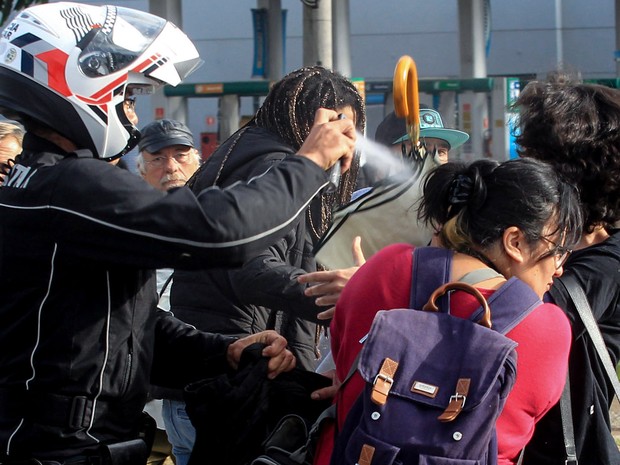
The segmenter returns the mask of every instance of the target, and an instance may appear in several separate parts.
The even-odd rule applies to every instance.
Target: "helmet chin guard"
[[[139,131],[126,117],[123,102],[127,95],[151,93],[162,84],[177,85],[199,66],[202,62],[194,45],[185,34],[172,23],[151,14],[136,10],[108,5],[100,6],[64,2],[33,6],[21,12],[4,30],[0,39],[0,106],[8,112],[29,117],[49,127],[73,142],[80,148],[90,149],[96,158],[111,159],[124,155],[138,143]]]

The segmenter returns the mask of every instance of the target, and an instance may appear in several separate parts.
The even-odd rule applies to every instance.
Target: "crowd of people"
[[[331,463],[335,439],[364,384],[354,365],[377,311],[409,307],[414,266],[423,271],[432,265],[414,258],[415,245],[391,244],[366,261],[359,241],[353,247],[356,266],[340,270],[323,269],[316,261],[312,250],[328,227],[335,209],[350,202],[356,188],[368,188],[390,174],[360,166],[355,139],[367,129],[364,100],[350,80],[318,65],[296,69],[274,84],[253,118],[225,141],[204,162],[189,128],[183,122],[167,119],[151,121],[140,128],[136,110],[140,97],[165,84],[178,85],[201,63],[197,50],[185,34],[168,21],[144,12],[121,7],[55,3],[34,6],[17,15],[0,38],[0,113],[12,119],[0,122],[0,370],[0,463],[4,465],[43,464],[144,464],[153,447],[155,416],[164,450],[170,444],[176,465],[188,465],[197,435],[184,407],[183,388],[194,381],[236,370],[246,347],[261,342],[271,378],[296,367],[317,371],[320,334],[329,333],[331,386],[312,393],[312,399],[333,399],[336,420],[323,426],[313,460],[316,465]],[[611,434],[609,409],[615,393],[574,305],[559,282],[571,275],[582,285],[613,362],[620,360],[620,161],[620,90],[583,82],[577,75],[559,72],[527,84],[516,101],[518,158],[504,162],[483,159],[470,163],[449,160],[449,153],[469,140],[467,133],[444,127],[440,114],[432,108],[421,108],[420,139],[438,166],[426,177],[418,215],[435,233],[430,245],[451,251],[450,275],[456,281],[476,274],[474,285],[486,299],[518,277],[541,301],[507,336],[518,344],[517,379],[496,424],[498,464],[551,465],[567,461],[559,402],[569,373],[577,459],[587,465],[620,463],[620,453]],[[389,113],[374,137],[401,157],[413,150],[404,120]],[[467,293],[454,290],[449,304],[454,317],[469,318],[479,305]],[[65,81],[55,79],[56,66],[33,72],[32,62],[42,63],[51,49],[63,58]],[[136,147],[138,176],[122,167],[122,156]],[[329,169],[339,163],[342,174],[337,187],[330,184]]]

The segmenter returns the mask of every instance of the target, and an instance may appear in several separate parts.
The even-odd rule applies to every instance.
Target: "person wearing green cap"
[[[449,152],[463,145],[469,138],[468,134],[460,130],[445,128],[441,116],[436,110],[424,107],[420,109],[420,139],[424,144],[428,153],[433,153],[437,163],[442,164],[447,162],[449,158]],[[374,140],[379,143],[390,148],[398,158],[404,157],[411,152],[412,148],[410,138],[407,132],[405,119],[398,117],[393,110],[385,117],[377,127]],[[369,188],[381,180],[394,174],[390,166],[382,167],[365,163],[361,165],[355,192],[352,198],[356,198],[362,194],[368,192]]]
[[[469,138],[468,134],[460,130],[445,128],[441,116],[436,110],[428,108],[420,108],[420,139],[425,145],[428,152],[435,153],[438,162],[442,164],[448,162],[449,152],[463,145]],[[407,132],[405,120],[396,116],[394,112],[390,112],[384,119],[377,128],[375,136],[376,141],[393,148],[399,153],[411,150],[411,143],[410,138]]]

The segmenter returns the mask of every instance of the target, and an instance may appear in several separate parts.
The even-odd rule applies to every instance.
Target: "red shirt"
[[[552,304],[542,304],[531,312],[524,320],[506,335],[518,344],[517,379],[497,423],[499,465],[512,464],[532,436],[535,424],[560,398],[566,375],[571,336],[569,321],[560,308]],[[380,310],[409,307],[413,254],[413,246],[406,244],[396,244],[387,247],[376,254],[355,273],[341,294],[331,326],[331,347],[339,380],[345,379],[362,345],[359,341],[368,333],[375,314]],[[339,392],[336,398],[338,426],[342,427],[347,413],[364,387],[364,382],[357,372]],[[473,296],[457,290],[450,299],[452,314],[461,317],[468,317],[479,305]],[[323,431],[316,457],[315,464],[326,465],[333,446],[333,431]],[[484,296],[488,298],[494,290],[480,289]]]

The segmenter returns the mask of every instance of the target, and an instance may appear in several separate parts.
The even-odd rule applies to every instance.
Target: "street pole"
[[[564,60],[563,55],[563,32],[562,9],[562,0],[555,0],[555,14],[556,36],[556,62],[558,67],[562,66]]]
[[[303,6],[303,60],[304,66],[320,65],[331,70],[333,66],[332,39],[332,0],[319,0],[317,8],[313,8],[306,5]]]
[[[620,0],[615,0],[615,45],[616,43],[614,56],[616,63],[616,75],[620,78]]]
[[[461,78],[480,78],[487,77],[485,41],[484,34],[484,0],[458,0]],[[484,152],[484,144],[485,132],[489,129],[488,120],[488,105],[486,93],[463,92],[459,97],[461,129],[470,134],[470,140],[463,146],[462,155],[466,159],[473,159],[482,157]]]
[[[336,0],[332,2],[333,38],[333,64],[334,70],[350,78],[352,73],[351,66],[350,39],[350,9],[349,0]]]
[[[180,121],[186,123],[188,119],[187,99],[183,97],[165,97],[163,93],[163,89],[159,89],[152,97],[152,105],[154,109],[163,109],[163,112],[156,110],[152,119],[163,117]],[[149,0],[149,11],[153,14],[169,20],[182,30],[182,4],[181,0]]]
[[[269,0],[269,4],[267,17],[268,21],[268,78],[272,83],[280,80],[283,76],[283,36],[282,11],[281,0]]]

